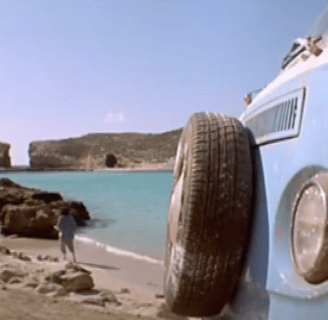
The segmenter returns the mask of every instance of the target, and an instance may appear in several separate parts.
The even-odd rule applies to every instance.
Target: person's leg
[[[73,239],[68,239],[66,243],[67,243],[67,246],[71,253],[72,253],[73,261],[75,264],[76,262],[76,258],[74,250]]]
[[[65,261],[66,259],[66,251],[65,244],[65,240],[62,239],[62,237],[60,237],[60,244],[61,252],[63,253],[63,257]]]

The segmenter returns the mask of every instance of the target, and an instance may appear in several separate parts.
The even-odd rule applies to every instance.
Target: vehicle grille
[[[268,143],[283,139],[295,137],[299,135],[305,95],[305,88],[303,88],[271,101],[257,109],[245,119],[244,123],[252,132],[254,136],[256,144],[257,145]]]

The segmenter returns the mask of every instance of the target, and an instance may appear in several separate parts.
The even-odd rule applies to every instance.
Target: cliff
[[[7,168],[11,167],[11,163],[9,154],[10,144],[6,143],[0,142],[0,168]]]
[[[153,168],[172,169],[178,144],[182,129],[158,134],[130,133],[98,133],[90,134],[80,137],[60,140],[35,141],[30,143],[29,147],[30,167],[34,169],[100,169],[117,167],[120,168]]]

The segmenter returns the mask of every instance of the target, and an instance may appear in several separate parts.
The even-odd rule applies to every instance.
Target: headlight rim
[[[290,246],[292,259],[294,266],[298,274],[303,277],[306,281],[312,284],[319,284],[327,280],[328,280],[328,267],[326,268],[322,267],[325,265],[328,266],[328,200],[328,173],[319,173],[304,183],[299,189],[296,195],[293,205],[292,209],[291,232],[290,236],[291,242]],[[324,213],[325,217],[323,229],[323,235],[320,248],[316,257],[315,262],[312,268],[307,271],[303,271],[300,267],[297,261],[294,242],[294,234],[296,217],[298,206],[304,193],[308,188],[313,186],[319,189],[322,196],[324,207]]]

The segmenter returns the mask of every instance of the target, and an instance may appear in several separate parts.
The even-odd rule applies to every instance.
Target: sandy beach
[[[0,298],[2,302],[0,309],[0,320],[15,319],[37,320],[50,319],[94,319],[98,320],[105,319],[128,319],[136,317],[153,318],[180,318],[166,311],[163,293],[163,266],[162,262],[152,263],[106,252],[105,249],[86,244],[79,240],[75,240],[76,253],[78,265],[90,271],[94,282],[94,288],[89,292],[70,292],[62,296],[57,296],[53,293],[39,294],[37,288],[24,288],[22,283],[0,283]],[[0,254],[0,268],[2,269],[14,266],[26,272],[28,278],[33,277],[42,282],[45,276],[64,268],[71,259],[68,253],[68,261],[62,260],[57,241],[25,238],[7,238],[1,237],[0,244],[11,250],[11,255]],[[108,292],[115,297],[116,303],[109,301],[100,305],[96,302],[100,292]],[[27,262],[16,257],[18,252],[22,252],[32,260]],[[45,260],[39,262],[40,256],[48,255],[53,258],[57,258],[58,262]]]

